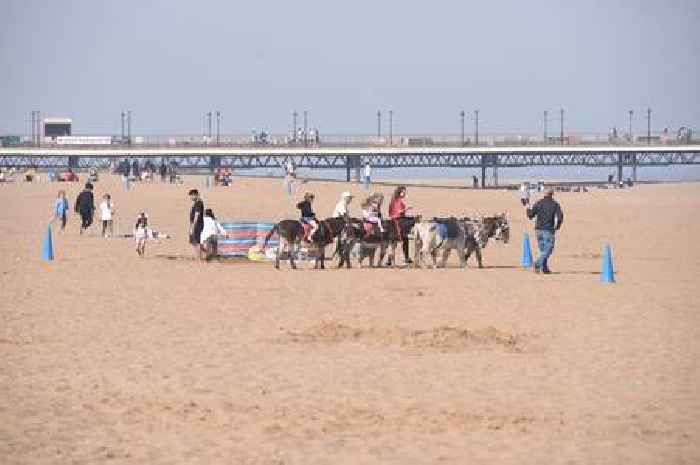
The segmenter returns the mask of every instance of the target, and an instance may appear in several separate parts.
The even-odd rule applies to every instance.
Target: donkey
[[[483,268],[482,257],[482,249],[486,247],[488,241],[492,238],[497,241],[501,241],[506,245],[509,241],[510,227],[506,213],[496,215],[482,218],[476,222],[467,218],[462,219],[466,227],[465,244],[465,261],[468,260],[472,253],[475,253],[479,268]]]
[[[364,260],[369,257],[370,261],[370,266],[374,268],[374,258],[376,249],[380,249],[381,256],[384,256],[386,248],[386,243],[383,239],[383,235],[377,234],[369,234],[364,227],[363,221],[357,218],[348,218],[346,232],[338,237],[337,247],[334,256],[338,253],[339,259],[339,268],[345,265],[349,268],[351,267],[351,256],[355,256],[358,260],[358,264],[361,268]]]
[[[420,216],[414,217],[403,217],[397,220],[383,220],[382,223],[383,232],[377,232],[370,234],[365,231],[363,221],[355,218],[348,219],[351,231],[345,244],[341,244],[342,250],[349,253],[352,250],[358,259],[361,268],[364,258],[370,257],[370,266],[374,266],[374,255],[378,248],[380,252],[378,264],[380,268],[388,250],[389,250],[389,256],[388,267],[395,262],[394,258],[396,246],[400,239],[404,237],[410,233],[416,223],[420,221]],[[401,227],[401,234],[400,234],[396,227]],[[344,260],[341,254],[341,262]]]
[[[275,268],[279,269],[280,257],[285,248],[287,248],[291,268],[295,269],[297,268],[294,260],[295,252],[299,247],[304,236],[304,232],[302,223],[296,220],[283,220],[276,224],[265,237],[263,248],[266,246],[272,236],[276,231],[279,235],[280,239],[275,259]],[[344,218],[329,218],[324,220],[318,221],[318,227],[312,238],[312,245],[316,248],[317,252],[315,263],[315,268],[325,269],[325,247],[332,242],[344,229],[346,224]]]
[[[426,254],[430,254],[432,258],[432,267],[436,268],[437,256],[438,252],[442,249],[442,259],[440,265],[441,268],[445,268],[447,260],[452,249],[456,249],[458,254],[460,269],[465,268],[465,253],[464,249],[465,245],[466,227],[463,221],[458,220],[455,218],[434,218],[434,222],[420,223],[415,225],[416,236],[415,243],[415,251],[414,266],[418,268],[422,267],[421,263]]]

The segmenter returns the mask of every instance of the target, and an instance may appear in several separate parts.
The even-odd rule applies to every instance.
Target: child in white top
[[[209,260],[213,256],[217,255],[218,241],[217,236],[226,234],[225,229],[217,222],[212,210],[213,209],[206,209],[203,220],[203,228],[200,237],[200,243],[205,255],[205,259]]]
[[[145,256],[145,247],[147,239],[147,230],[148,222],[147,215],[142,211],[137,218],[136,223],[134,227],[134,237],[136,241],[136,250],[139,256]]]
[[[101,215],[102,225],[102,237],[111,237],[113,234],[113,224],[114,206],[111,200],[110,194],[103,194],[103,200],[99,207]]]

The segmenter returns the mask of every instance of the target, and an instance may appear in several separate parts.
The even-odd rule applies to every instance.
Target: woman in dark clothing
[[[80,193],[76,199],[75,208],[75,212],[81,216],[81,222],[80,235],[92,224],[95,207],[94,203],[93,186],[91,183],[86,183],[84,190]]]
[[[204,206],[203,202],[199,197],[199,193],[197,189],[191,189],[189,192],[189,196],[193,203],[190,213],[189,241],[195,251],[198,260],[202,258],[200,241],[204,223]]]

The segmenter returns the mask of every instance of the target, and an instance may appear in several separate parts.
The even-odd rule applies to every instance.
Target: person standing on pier
[[[555,232],[561,228],[564,217],[563,212],[559,204],[553,200],[553,188],[546,189],[544,197],[538,201],[530,208],[526,208],[526,214],[529,219],[536,218],[536,222],[535,229],[539,252],[539,256],[534,265],[535,274],[541,272],[545,274],[551,273],[548,264],[548,260],[554,250],[555,240]]]

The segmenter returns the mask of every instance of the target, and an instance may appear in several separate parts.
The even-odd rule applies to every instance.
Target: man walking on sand
[[[545,274],[551,273],[548,264],[548,259],[551,255],[553,251],[555,243],[555,231],[559,230],[562,226],[564,217],[563,212],[559,204],[553,200],[553,189],[545,189],[545,195],[530,208],[526,209],[527,218],[532,219],[536,217],[536,222],[535,229],[539,252],[539,256],[534,265],[534,271],[537,273],[541,272]]]
[[[82,234],[91,226],[95,209],[93,191],[93,186],[89,181],[85,186],[84,190],[77,196],[75,206],[75,212],[81,216],[81,223],[80,234]]]

